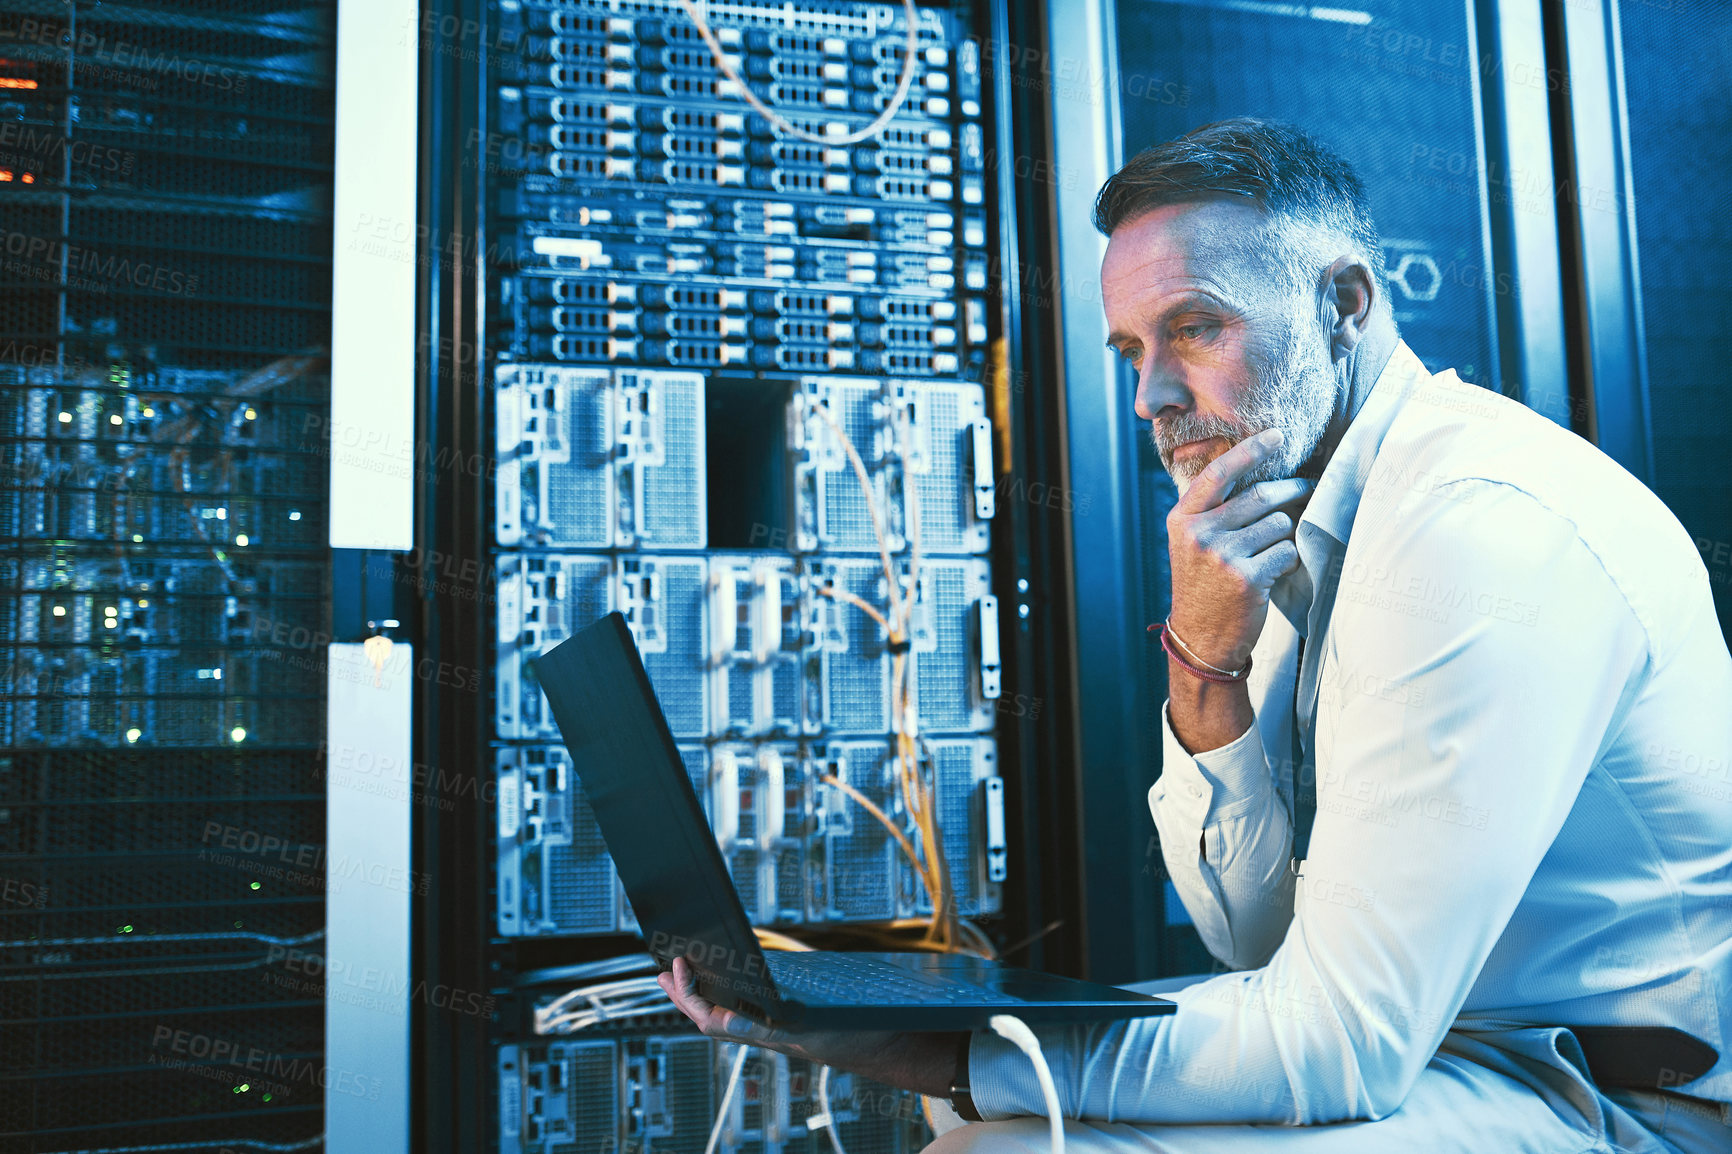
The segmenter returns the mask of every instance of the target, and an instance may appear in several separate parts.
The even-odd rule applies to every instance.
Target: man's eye
[[[1191,340],[1199,340],[1206,330],[1206,326],[1202,324],[1188,324],[1178,328],[1177,333],[1182,339]]]

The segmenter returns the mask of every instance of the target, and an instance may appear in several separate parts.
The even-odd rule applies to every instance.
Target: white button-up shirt
[[[1507,1024],[1675,1026],[1714,1046],[1721,1059],[1705,1076],[1669,1087],[1699,1097],[1732,1101],[1732,660],[1717,622],[1706,570],[1686,531],[1653,493],[1594,447],[1515,402],[1425,367],[1402,342],[1343,436],[1294,532],[1302,567],[1278,585],[1247,683],[1257,722],[1235,742],[1191,757],[1166,726],[1164,771],[1148,795],[1170,877],[1211,953],[1235,969],[1176,994],[1180,1009],[1164,1019],[1040,1031],[1068,1113],[1120,1121],[1309,1123],[1384,1116],[1396,1110],[1450,1028]],[[975,1101],[987,1117],[1044,1112],[1026,1059],[995,1036],[977,1034],[970,1064]],[[1314,757],[1317,808],[1307,861],[1291,874],[1294,705]]]

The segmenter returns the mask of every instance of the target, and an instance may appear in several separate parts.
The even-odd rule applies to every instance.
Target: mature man
[[[1149,794],[1168,869],[1208,948],[1234,971],[1186,986],[1168,1018],[1037,1032],[1055,1073],[1071,1150],[1196,1153],[1221,1151],[1706,1152],[1732,1150],[1732,972],[1732,659],[1717,625],[1704,566],[1679,522],[1647,489],[1592,446],[1511,401],[1426,369],[1397,335],[1361,184],[1340,157],[1288,126],[1239,119],[1205,127],[1137,156],[1101,190],[1095,219],[1110,239],[1101,275],[1112,346],[1137,370],[1136,404],[1182,494],[1168,521],[1173,574],[1164,772]],[[791,1050],[940,1097],[967,1085],[983,1121],[946,1132],[933,1152],[1047,1150],[1041,1095],[1026,1058],[995,1035],[794,1036],[767,1030],[703,1001],[683,966],[664,983],[706,1032]]]

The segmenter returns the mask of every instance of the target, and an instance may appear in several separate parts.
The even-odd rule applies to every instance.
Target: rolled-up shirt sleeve
[[[1163,773],[1150,789],[1149,800],[1167,872],[1210,954],[1234,969],[1252,968],[1266,961],[1279,944],[1293,915],[1293,878],[1288,866],[1291,855],[1292,827],[1287,794],[1277,786],[1256,722],[1229,745],[1191,755],[1173,734],[1165,704],[1161,711],[1164,747]]]
[[[1442,1040],[1570,809],[1623,708],[1651,673],[1649,640],[1621,592],[1569,522],[1516,487],[1467,479],[1431,490],[1431,500],[1361,514],[1343,571],[1325,648],[1316,718],[1318,814],[1291,921],[1274,956],[1260,969],[1219,975],[1180,992],[1177,1012],[1154,1020],[1037,1029],[1067,1115],[1128,1122],[1313,1123],[1385,1117],[1399,1106]],[[1045,1112],[1027,1058],[996,1036],[981,1034],[969,1059],[975,1104],[987,1118]],[[1223,781],[1221,765],[1178,766],[1173,782],[1205,782],[1210,790],[1171,807],[1175,822],[1213,820],[1219,784],[1228,810],[1241,805],[1275,824],[1242,749],[1244,781]]]

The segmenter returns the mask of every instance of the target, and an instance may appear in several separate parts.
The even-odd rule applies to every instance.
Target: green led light
[[[133,926],[129,924],[119,927],[118,933],[129,933],[133,932]]]
[[[234,1093],[242,1093],[248,1091],[250,1088],[250,1084],[244,1083],[234,1087]]]
[[[265,1102],[270,1102],[272,1099],[272,1095],[269,1093],[265,1093],[262,1100]]]
[[[250,882],[250,888],[255,891],[259,890],[261,888],[261,884],[256,881]]]
[[[236,920],[233,924],[235,929],[236,928],[238,929],[243,928],[243,922],[240,920]]]

